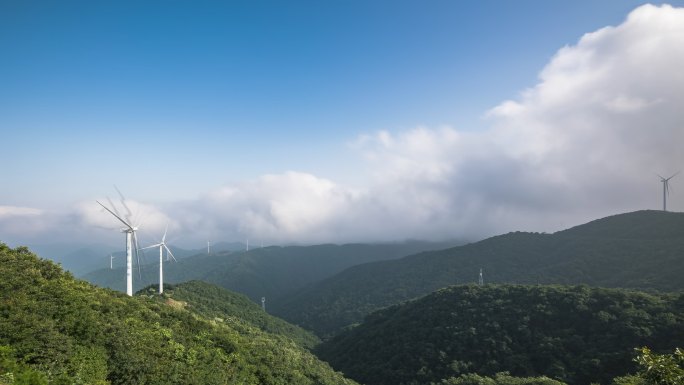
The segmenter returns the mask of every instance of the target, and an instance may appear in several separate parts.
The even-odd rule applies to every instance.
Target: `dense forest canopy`
[[[420,299],[384,309],[369,315],[360,326],[344,332],[319,347],[319,356],[331,363],[334,368],[363,383],[378,385],[427,384],[471,373],[488,376],[505,371],[516,377],[544,376],[573,385],[588,385],[593,382],[608,384],[612,378],[633,372],[638,368],[634,360],[634,347],[649,346],[658,351],[671,351],[678,346],[684,346],[684,294],[651,294],[621,289],[592,288],[585,286],[464,285],[446,288]]]
[[[128,297],[121,293],[95,287],[87,282],[75,279],[54,263],[39,258],[24,247],[12,249],[0,242],[0,365],[4,376],[23,376],[36,378],[32,383],[71,384],[222,384],[230,383],[255,384],[353,384],[286,336],[264,332],[250,323],[235,317],[221,321],[210,319],[169,302],[143,296]]]

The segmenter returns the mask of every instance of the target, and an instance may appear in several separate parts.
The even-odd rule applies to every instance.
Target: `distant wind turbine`
[[[110,270],[114,269],[113,268],[113,261],[114,257],[113,254],[110,254]]]
[[[109,201],[114,211],[98,201],[95,201],[126,226],[120,231],[126,233],[126,254],[127,258],[126,263],[126,295],[133,296],[132,273],[132,267],[133,249],[138,257],[138,252],[136,232],[138,228],[132,225],[130,219],[132,214],[130,210],[126,205],[122,195],[122,199],[121,201],[127,211],[126,220],[122,219],[112,202]]]
[[[210,241],[207,241],[207,254],[210,255]]]
[[[668,195],[669,197],[669,181],[674,177],[679,174],[679,171],[667,178],[661,176],[661,175],[657,174],[661,179],[661,183],[663,183],[663,211],[667,211],[666,207],[667,197]]]
[[[166,237],[168,228],[168,224],[165,230],[165,232],[160,243],[145,247],[141,250],[157,247],[159,247],[159,294],[163,294],[163,250],[166,249],[167,253],[167,261],[169,255],[174,261],[178,262],[168,247],[165,242]]]

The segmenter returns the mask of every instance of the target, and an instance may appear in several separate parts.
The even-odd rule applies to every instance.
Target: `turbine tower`
[[[479,275],[478,284],[479,286],[483,286],[484,282],[483,279],[483,273],[482,268],[480,268]]]
[[[207,254],[210,255],[210,241],[207,241]]]
[[[137,238],[135,234],[138,229],[130,223],[131,212],[126,205],[122,196],[122,202],[127,210],[127,220],[122,219],[116,210],[116,207],[110,202],[114,211],[113,211],[97,200],[96,202],[126,226],[120,230],[126,234],[126,294],[130,296],[133,296],[132,273],[133,246],[135,243],[135,251],[137,257]]]
[[[168,224],[165,230],[165,232],[160,243],[145,247],[141,250],[157,247],[159,247],[159,294],[163,294],[163,250],[166,249],[167,253],[167,261],[169,256],[175,261],[178,262],[168,247],[165,241],[166,236],[168,228]]]
[[[114,269],[113,268],[113,258],[114,258],[113,254],[110,254],[110,270]]]
[[[667,211],[666,207],[667,197],[668,195],[669,197],[669,181],[678,174],[679,174],[679,170],[678,172],[674,174],[667,178],[661,176],[661,175],[657,174],[661,179],[661,183],[663,183],[663,211]]]
[[[261,300],[262,306],[262,310],[265,311],[266,311],[266,307],[265,306],[266,302],[266,298],[264,297],[262,297]]]

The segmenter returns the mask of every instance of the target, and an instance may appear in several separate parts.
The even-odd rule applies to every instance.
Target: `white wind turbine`
[[[163,294],[163,250],[166,249],[167,253],[167,261],[169,256],[175,261],[177,262],[176,258],[173,255],[171,251],[168,247],[165,241],[168,228],[168,224],[165,231],[165,232],[160,243],[159,243],[146,247],[142,250],[157,247],[159,247],[159,294]]]
[[[138,228],[130,223],[130,218],[132,214],[130,210],[126,205],[122,194],[119,192],[121,196],[121,201],[127,212],[126,220],[122,219],[111,200],[109,202],[114,211],[113,211],[99,201],[96,202],[126,226],[120,230],[126,234],[126,254],[127,258],[126,263],[126,295],[133,296],[132,271],[132,265],[133,249],[138,257],[138,250],[136,232]]]
[[[679,174],[679,170],[678,172],[674,174],[667,178],[662,177],[661,175],[657,174],[661,179],[661,183],[663,183],[663,211],[667,211],[666,209],[666,205],[667,197],[669,194],[669,181],[674,177]]]

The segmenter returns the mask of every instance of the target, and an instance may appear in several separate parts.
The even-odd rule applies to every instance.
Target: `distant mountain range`
[[[243,251],[213,253],[207,256],[206,252],[164,264],[165,282],[178,283],[193,280],[202,280],[246,295],[259,304],[262,297],[266,297],[268,309],[309,285],[338,273],[349,267],[369,262],[399,258],[426,250],[437,250],[452,246],[459,242],[432,242],[408,241],[399,243],[335,245],[331,244],[308,246],[273,246],[251,249],[247,252]],[[106,268],[83,275],[83,278],[99,286],[106,287],[121,291],[125,290],[125,272],[123,268],[110,269]],[[158,254],[147,252],[145,259],[152,263],[143,266],[139,274],[136,269],[134,279],[134,291],[158,281]]]
[[[93,271],[110,267],[110,254],[114,257],[111,264],[116,268],[125,266],[125,245],[122,238],[121,247],[117,248],[102,244],[64,243],[40,244],[32,244],[26,245],[36,253],[61,265],[63,269],[67,270],[76,276],[82,276]],[[237,251],[245,249],[245,245],[238,242],[218,242],[211,245],[211,249],[215,252]],[[206,248],[196,249],[185,249],[174,246],[169,246],[176,258],[183,258],[204,253],[206,254]],[[153,253],[149,252],[145,253],[150,257]],[[143,247],[147,245],[139,245]]]
[[[346,326],[361,322],[366,315],[378,309],[424,295],[450,285],[478,282],[479,269],[483,269],[484,283],[552,284],[585,284],[594,286],[650,289],[670,291],[684,290],[684,214],[658,211],[639,211],[605,218],[552,234],[516,232],[494,237],[475,243],[443,250],[425,252],[394,260],[380,261],[355,266],[310,286],[296,295],[271,307],[274,314],[310,330],[325,338],[334,335]]]

